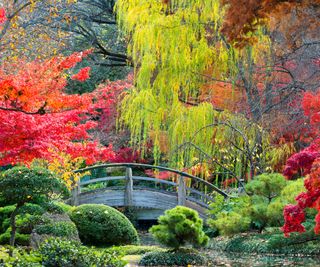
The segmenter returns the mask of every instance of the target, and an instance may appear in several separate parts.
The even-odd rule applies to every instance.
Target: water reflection
[[[261,267],[268,266],[272,267],[281,266],[293,266],[316,267],[320,267],[320,258],[316,258],[297,256],[286,256],[264,255],[245,254],[235,253],[227,253],[212,251],[207,251],[207,255],[211,258],[211,262],[209,266],[244,267]]]

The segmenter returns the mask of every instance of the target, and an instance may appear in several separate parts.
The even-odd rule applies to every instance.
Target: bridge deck
[[[149,219],[155,219],[165,211],[165,210],[173,208],[178,205],[178,197],[177,193],[161,191],[157,191],[148,189],[134,189],[132,197],[132,206],[137,209],[137,215],[138,219],[146,220]],[[79,204],[104,204],[115,207],[121,207],[126,206],[126,198],[123,190],[112,190],[106,188],[82,193],[79,196]],[[207,218],[207,209],[196,203],[191,200],[186,199],[185,207],[186,206],[196,210],[203,219]]]
[[[104,204],[116,207],[123,207],[128,206],[136,209],[138,219],[156,219],[159,215],[163,214],[165,210],[173,208],[178,205],[186,206],[196,210],[203,219],[207,218],[208,205],[213,202],[215,193],[228,197],[226,193],[210,183],[198,177],[182,172],[164,167],[132,163],[124,163],[122,164],[109,164],[101,165],[75,171],[76,172],[85,173],[89,180],[80,182],[73,191],[72,204],[76,205],[85,204]],[[173,181],[158,179],[151,177],[134,176],[131,169],[135,167],[154,169],[169,171],[178,176]],[[126,169],[126,176],[106,177],[102,177],[96,178],[92,172],[99,170],[104,170],[111,167],[121,167]],[[96,184],[100,184],[103,188],[90,190],[90,186]],[[110,182],[118,186],[110,186]],[[193,188],[196,184],[199,188]]]

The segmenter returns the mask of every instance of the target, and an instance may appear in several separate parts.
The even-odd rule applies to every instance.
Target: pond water
[[[306,257],[301,255],[293,256],[283,256],[260,254],[252,254],[230,253],[221,252],[213,250],[204,250],[205,254],[210,258],[210,262],[209,266],[241,267],[269,267],[292,266],[315,267],[320,267],[320,254],[318,258],[312,257]],[[142,245],[159,245],[152,237],[147,231],[140,231],[139,233]]]
[[[320,267],[320,257],[316,258],[297,256],[287,256],[265,255],[261,254],[257,255],[251,254],[229,253],[226,253],[214,251],[206,251],[206,253],[210,258],[212,260],[210,266],[243,267],[253,266],[256,267],[268,266],[272,267],[281,266],[293,266]]]

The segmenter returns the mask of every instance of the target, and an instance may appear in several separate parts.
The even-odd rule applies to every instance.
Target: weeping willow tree
[[[217,163],[217,171],[226,172],[232,176],[241,176],[250,169],[256,149],[252,141],[257,133],[263,132],[258,125],[250,123],[243,117],[226,112],[216,111],[210,103],[198,101],[201,94],[201,86],[207,78],[205,74],[210,70],[210,76],[221,81],[237,75],[237,63],[244,55],[242,50],[238,50],[226,42],[225,38],[220,33],[224,13],[219,0],[173,0],[169,1],[151,0],[118,0],[116,6],[118,22],[123,32],[129,41],[128,52],[134,63],[135,88],[130,91],[122,102],[120,122],[130,129],[132,144],[143,147],[147,141],[151,139],[154,145],[154,156],[157,163],[163,156],[173,167],[183,168],[194,165],[205,158],[209,162]],[[250,47],[250,55],[257,61],[262,47],[268,47],[260,44],[268,43],[268,39],[260,30],[255,33],[258,42]],[[262,134],[264,144],[268,144],[266,135]]]

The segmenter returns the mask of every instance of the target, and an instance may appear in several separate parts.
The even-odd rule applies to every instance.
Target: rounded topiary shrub
[[[176,207],[165,211],[165,215],[160,216],[158,220],[159,225],[155,225],[150,228],[150,231],[157,241],[166,246],[172,248],[176,250],[183,246],[188,245],[195,247],[199,247],[204,246],[208,243],[209,239],[206,235],[203,230],[203,222],[199,215],[195,210],[182,206],[178,206]]]
[[[161,252],[155,251],[157,252],[152,252],[145,254],[142,258],[139,263],[139,265],[146,266],[181,266],[198,265],[205,266],[207,263],[207,258],[199,253],[186,251],[187,252],[181,251]]]
[[[130,221],[121,213],[115,209],[105,205],[95,204],[84,204],[74,209],[70,214],[70,218],[76,225],[78,229],[80,238],[83,243],[91,245],[114,245],[137,244],[139,243],[138,233]]]

